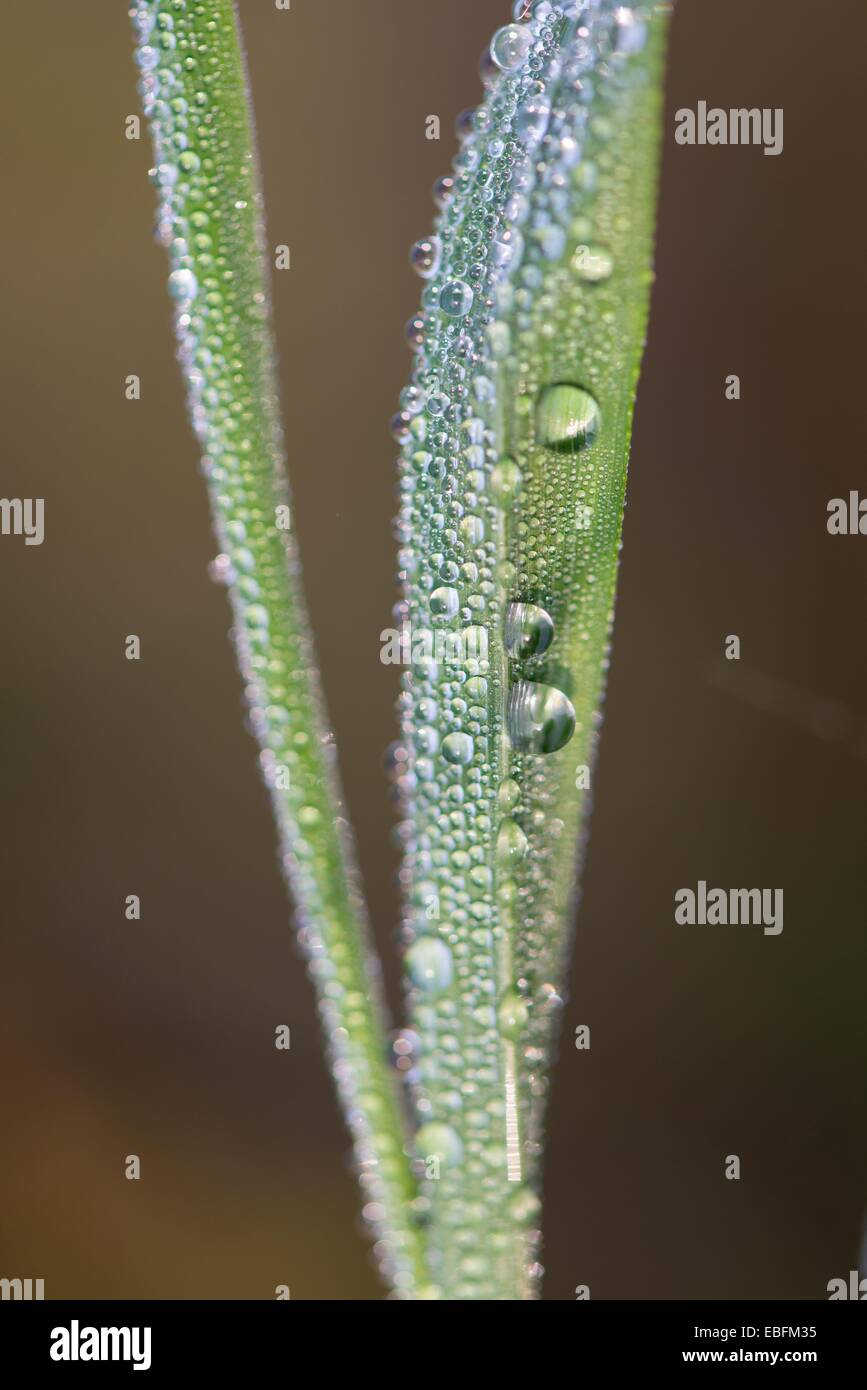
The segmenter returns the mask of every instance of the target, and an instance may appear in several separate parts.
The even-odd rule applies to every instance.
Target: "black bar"
[[[152,1380],[189,1371],[196,1376],[243,1374],[245,1382],[259,1383],[251,1369],[282,1371],[292,1377],[308,1363],[332,1371],[344,1351],[355,1375],[376,1374],[376,1361],[359,1352],[363,1343],[377,1348],[377,1358],[389,1361],[387,1336],[395,1334],[399,1354],[401,1333],[408,1328],[417,1336],[417,1323],[404,1324],[405,1311],[385,1308],[381,1324],[374,1304],[364,1304],[364,1324],[357,1339],[346,1325],[360,1305],[351,1303],[219,1301],[82,1301],[10,1302],[0,1303],[0,1365],[5,1373],[14,1365],[20,1374],[48,1371],[54,1379],[83,1373],[92,1378],[107,1367],[113,1375],[134,1374],[134,1363]],[[867,1331],[866,1315],[845,1302],[617,1302],[600,1300],[574,1303],[566,1322],[541,1325],[549,1339],[544,1357],[566,1355],[575,1378],[589,1366],[612,1371],[640,1369],[651,1373],[698,1365],[807,1365],[824,1372],[862,1365]],[[509,1324],[516,1341],[502,1344],[518,1350],[524,1330],[532,1334],[537,1316],[547,1317],[543,1305],[527,1308],[528,1324]],[[422,1338],[450,1331],[450,1314],[425,1312]],[[306,1341],[325,1318],[328,1341]],[[93,1349],[106,1356],[102,1360],[83,1359]],[[57,1353],[78,1354],[78,1359],[53,1359]],[[534,1360],[533,1342],[525,1342],[526,1354]],[[115,1351],[128,1359],[110,1359]]]

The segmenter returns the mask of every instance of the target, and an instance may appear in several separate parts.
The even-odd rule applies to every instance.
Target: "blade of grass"
[[[449,182],[437,186],[442,209],[433,237],[415,246],[410,258],[427,282],[419,314],[407,329],[417,360],[394,427],[402,448],[401,567],[413,658],[401,699],[407,854],[404,933],[411,1025],[421,1041],[414,1098],[422,1120],[416,1148],[425,1165],[431,1273],[446,1298],[530,1298],[536,1287],[542,1113],[559,1005],[563,998],[576,854],[605,670],[619,546],[634,391],[645,333],[659,134],[659,104],[666,6],[546,1],[515,6],[520,23],[497,32],[483,74],[488,92],[475,115],[460,122],[464,140]]]
[[[386,1017],[339,790],[334,748],[322,702],[301,593],[296,545],[291,530],[263,251],[262,214],[252,121],[238,25],[231,0],[179,5],[169,0],[139,0],[132,10],[141,96],[153,139],[158,197],[157,236],[169,251],[179,357],[221,552],[216,568],[228,584],[234,620],[233,635],[264,776],[270,790],[282,846],[282,862],[296,906],[299,935],[315,982],[336,1084],[352,1131],[368,1221],[383,1274],[400,1297],[418,1297],[428,1278],[415,1212],[416,1186],[408,1163],[405,1123],[396,1081],[387,1064]]]

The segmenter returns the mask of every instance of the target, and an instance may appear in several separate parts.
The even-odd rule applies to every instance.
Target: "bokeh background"
[[[867,712],[863,610],[867,540],[827,536],[826,500],[863,485],[865,255],[863,59],[867,8],[842,0],[820,13],[812,0],[680,0],[673,25],[655,293],[637,414],[615,643],[570,1001],[551,1114],[545,1253],[547,1299],[570,1299],[581,1282],[598,1298],[818,1298],[855,1264],[867,1199],[865,840]],[[3,495],[46,498],[45,545],[0,540],[3,625],[3,968],[0,986],[0,1276],[43,1277],[49,1297],[271,1298],[278,1282],[303,1299],[374,1299],[382,1294],[360,1231],[346,1136],[323,1061],[311,990],[293,944],[268,807],[242,717],[224,593],[206,577],[214,546],[173,355],[164,253],[153,243],[148,144],[124,139],[124,118],[138,109],[125,5],[42,0],[8,15],[0,85],[6,190],[2,238]],[[477,54],[510,9],[505,0],[296,0],[287,14],[263,0],[242,0],[272,242],[291,245],[292,270],[277,277],[275,307],[292,479],[312,616],[378,938],[393,959],[395,853],[382,756],[394,733],[395,669],[379,664],[380,636],[393,604],[394,453],[386,426],[409,366],[402,328],[418,300],[406,248],[432,225],[431,184],[453,157],[452,118],[478,99]],[[784,887],[785,932],[673,927],[673,892],[702,878],[718,885]],[[675,146],[673,111],[697,103],[785,108],[785,152]],[[592,1026],[590,1053],[567,1046],[578,1022]],[[142,895],[142,922],[124,920],[126,894]],[[276,1024],[292,1026],[292,1052],[274,1051]],[[144,659],[124,661],[123,638],[140,634]],[[141,375],[142,401],[124,401],[123,378]],[[741,663],[723,661],[726,635],[741,636]],[[726,1154],[741,1155],[742,1181],[724,1181]],[[442,116],[442,142],[424,140],[427,114]],[[142,1180],[124,1179],[126,1154],[142,1156]],[[723,398],[728,373],[742,377],[741,402]]]

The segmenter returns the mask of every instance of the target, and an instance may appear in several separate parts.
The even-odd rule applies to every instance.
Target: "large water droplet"
[[[498,805],[504,812],[510,812],[521,802],[521,791],[520,786],[514,778],[507,778],[501,782],[498,791]]]
[[[453,965],[452,954],[445,942],[435,937],[422,937],[407,950],[404,963],[406,970],[413,984],[427,993],[436,993],[441,992],[450,986],[453,976]]]
[[[503,994],[498,1007],[497,1016],[499,1028],[501,1035],[512,1041],[518,1040],[526,1026],[529,1016],[529,1010],[526,1002],[516,990],[510,988]]]
[[[474,296],[471,287],[462,280],[453,280],[446,283],[440,294],[440,306],[444,313],[451,317],[459,318],[469,313],[472,307]]]
[[[516,602],[509,604],[506,613],[504,635],[505,648],[512,658],[527,658],[541,655],[546,651],[554,637],[554,623],[547,611],[538,605],[527,603]]]
[[[511,742],[517,750],[535,753],[549,753],[562,749],[574,733],[576,718],[574,707],[563,692],[546,684],[521,680],[515,683],[510,691],[508,711],[508,729]]]
[[[584,389],[574,384],[563,383],[544,387],[539,395],[536,407],[536,433],[538,441],[545,446],[559,452],[574,452],[592,442],[598,432],[601,419],[599,407],[594,397]]]
[[[459,595],[457,590],[450,586],[442,586],[433,590],[430,595],[430,608],[432,614],[448,618],[453,617],[459,610]]]
[[[509,24],[498,29],[491,40],[490,55],[497,67],[506,72],[516,72],[527,62],[532,45],[532,37],[528,30],[515,24]]]
[[[442,748],[442,754],[450,763],[464,766],[469,764],[472,760],[474,755],[474,745],[473,740],[468,734],[460,732],[452,732],[443,739]]]
[[[502,866],[507,868],[515,866],[521,862],[525,856],[528,848],[528,839],[520,825],[515,820],[507,819],[502,822],[498,832],[497,845],[497,857]]]

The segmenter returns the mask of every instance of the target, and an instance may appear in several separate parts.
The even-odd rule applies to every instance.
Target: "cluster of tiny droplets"
[[[528,468],[522,520],[510,542],[520,592],[541,597],[555,629],[574,652],[564,665],[595,686],[587,727],[577,726],[578,739],[591,763],[607,656],[588,673],[582,650],[598,651],[605,646],[616,574],[609,538],[618,535],[622,498],[611,499],[604,491],[605,455],[588,448],[600,427],[600,405],[585,383],[621,380],[629,372],[617,338],[616,292],[608,289],[616,265],[611,252],[611,186],[621,173],[608,148],[624,109],[623,92],[633,73],[627,59],[643,50],[647,33],[648,11],[615,6],[612,15],[601,11],[563,69],[559,109],[554,110],[548,136],[553,155],[541,170],[533,201],[534,223],[540,230],[520,271],[509,308],[517,351],[510,365],[521,400],[533,408],[533,448],[554,454],[547,466]],[[567,961],[562,921],[573,874],[573,848],[581,819],[583,797],[576,798],[572,782],[575,759],[543,759],[516,752],[512,774],[525,791],[524,818],[528,848],[518,876],[516,968],[532,998],[523,1039],[526,1086],[523,1117],[528,1152],[537,1157],[541,1150],[541,1126]],[[553,361],[580,364],[580,380],[550,386],[540,339],[552,343],[548,371]],[[576,507],[592,502],[593,527],[576,530]],[[565,876],[567,885],[558,893],[552,890],[558,873]],[[568,111],[570,90],[578,97],[578,110]],[[548,255],[557,262],[550,274],[544,273]],[[557,438],[564,426],[578,435]],[[547,659],[557,672],[555,647]]]
[[[480,108],[459,118],[460,153],[433,193],[441,210],[433,236],[414,245],[409,259],[426,284],[420,309],[406,328],[416,362],[392,429],[401,447],[400,563],[403,600],[398,610],[412,650],[400,706],[402,739],[395,770],[405,810],[404,926],[412,1028],[401,1037],[421,1128],[416,1140],[419,1162],[438,1154],[443,1167],[430,1187],[439,1225],[458,1234],[434,1255],[456,1297],[480,1298],[497,1282],[498,1263],[516,1258],[509,1238],[516,1219],[527,1228],[520,1255],[530,1283],[540,1272],[534,1255],[539,1204],[533,1182],[539,1127],[530,1123],[531,1099],[542,1095],[559,990],[540,973],[547,928],[545,877],[565,826],[554,814],[561,779],[548,755],[568,743],[576,714],[564,690],[539,678],[584,615],[570,582],[568,546],[552,542],[570,529],[569,511],[581,497],[580,454],[599,429],[600,405],[587,389],[532,379],[532,342],[547,330],[574,334],[558,312],[554,272],[574,277],[574,252],[590,234],[594,171],[585,147],[605,142],[605,93],[618,87],[624,59],[643,47],[646,12],[599,0],[516,0],[513,23],[499,31],[481,65],[486,96]],[[504,1044],[521,1047],[519,1154],[510,1153],[509,1117],[504,1099]],[[613,268],[605,248],[591,246],[582,273],[588,284],[603,282]],[[532,441],[551,455],[551,466],[528,473],[521,443],[528,417]],[[486,1257],[472,1231],[484,1228]]]
[[[380,1266],[400,1297],[418,1292],[406,1230],[414,1186],[399,1132],[389,1122],[392,1079],[384,1070],[365,986],[366,947],[353,932],[353,920],[363,922],[345,824],[331,810],[337,795],[332,740],[321,719],[315,668],[298,596],[298,560],[288,525],[289,507],[262,267],[261,207],[248,134],[245,96],[223,42],[224,29],[207,4],[186,0],[142,0],[132,8],[140,93],[153,135],[158,203],[156,237],[170,255],[169,291],[174,303],[178,351],[221,549],[211,572],[231,589],[235,641],[251,728],[259,742],[261,771],[272,796],[281,837],[282,863],[296,903],[299,934],[316,986],[333,1072],[352,1129],[365,1209]]]

